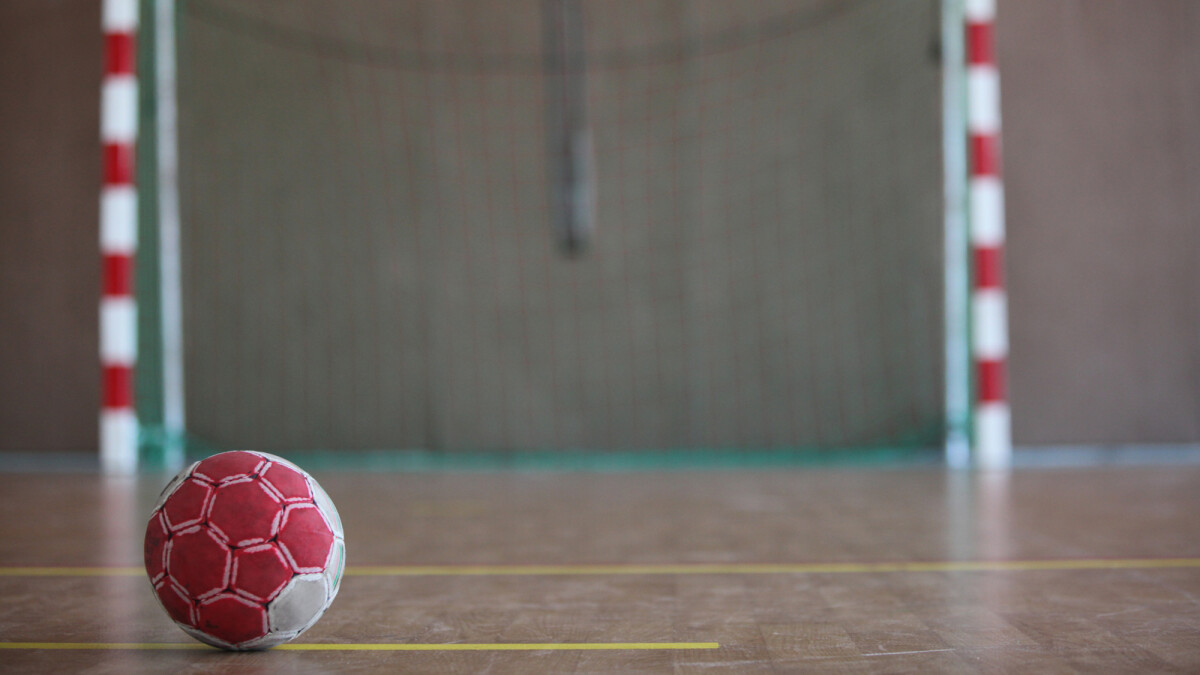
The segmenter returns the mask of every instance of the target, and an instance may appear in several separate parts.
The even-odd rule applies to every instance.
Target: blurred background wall
[[[1188,0],[999,0],[997,34],[1002,83],[1009,245],[1007,260],[1012,351],[1011,382],[1015,442],[1029,444],[1200,442],[1200,196],[1200,45],[1200,6]],[[99,3],[80,0],[7,0],[0,4],[0,325],[0,450],[90,450],[95,447],[98,387],[96,298],[98,294],[97,218],[98,170]]]
[[[101,69],[100,2],[73,0],[6,0],[0,3],[0,450],[96,450],[99,397],[98,335],[99,261],[98,247],[99,141],[99,88]]]
[[[998,56],[1002,75],[1009,246],[1008,258],[1014,436],[1017,443],[1171,443],[1200,441],[1200,41],[1200,3],[1184,0],[1104,0],[998,0]]]

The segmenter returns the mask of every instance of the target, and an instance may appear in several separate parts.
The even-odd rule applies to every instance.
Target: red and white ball
[[[233,650],[265,649],[291,640],[314,624],[329,606],[338,591],[346,562],[342,522],[330,498],[309,474],[284,459],[262,452],[236,451],[217,454],[192,465],[172,479],[160,496],[147,525],[144,548],[146,569],[157,598],[171,618],[188,634],[207,644]]]

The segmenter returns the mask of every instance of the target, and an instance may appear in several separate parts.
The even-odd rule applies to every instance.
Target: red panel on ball
[[[164,563],[164,549],[167,539],[167,531],[161,513],[155,513],[148,523],[144,541],[144,563],[148,574],[152,582],[157,582],[165,570]]]
[[[298,501],[308,501],[313,498],[307,481],[303,475],[290,467],[273,461],[262,473],[262,478],[276,489],[283,496],[284,500],[289,502]]]
[[[277,547],[271,543],[235,551],[232,586],[235,590],[248,595],[264,603],[275,597],[286,585],[293,575],[291,567]]]
[[[201,521],[213,490],[212,486],[190,479],[180,485],[164,503],[162,510],[166,518],[169,529],[174,532],[187,528]]]
[[[265,608],[257,603],[240,598],[231,594],[222,594],[200,605],[196,628],[213,637],[231,644],[236,645],[265,635],[267,631],[267,616]]]
[[[229,582],[231,559],[230,550],[205,529],[199,528],[175,536],[169,546],[167,557],[167,572],[174,579],[195,599],[225,589]]]
[[[209,478],[215,482],[219,482],[226,479],[254,474],[267,460],[253,453],[241,451],[232,451],[214,455],[200,462],[194,472]]]
[[[209,518],[209,526],[225,536],[231,545],[240,546],[263,542],[275,535],[282,513],[282,505],[256,479],[226,484],[217,488]]]
[[[172,619],[189,626],[195,626],[195,619],[193,615],[193,605],[178,588],[171,584],[169,580],[164,579],[154,587],[155,592],[164,608]]]
[[[311,505],[296,505],[288,507],[278,539],[278,542],[295,566],[296,572],[321,571],[327,562],[334,538],[332,531],[316,507]]]

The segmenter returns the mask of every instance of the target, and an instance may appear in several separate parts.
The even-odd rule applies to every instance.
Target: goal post
[[[192,453],[240,447],[279,452],[430,451],[444,455],[483,452],[720,452],[752,459],[757,452],[824,456],[886,449],[892,456],[943,452],[953,466],[966,443],[980,448],[981,432],[968,429],[985,367],[968,364],[978,302],[966,286],[979,274],[967,247],[978,199],[966,176],[950,176],[970,165],[966,16],[974,10],[955,0],[796,0],[757,3],[522,0],[502,3],[158,0],[177,11],[178,254],[171,252],[171,204],[157,203],[153,238],[159,273],[137,289],[150,305],[141,330],[165,334],[147,323],[171,313],[171,260],[178,260],[178,314],[164,322],[168,338],[145,336],[137,397],[158,413],[142,420],[145,456],[163,462],[172,439],[183,439]],[[172,125],[157,117],[154,133],[169,141]],[[154,182],[164,190],[174,172],[160,170]],[[955,33],[964,61],[949,63]],[[155,82],[160,97],[170,82],[161,72]]]
[[[138,191],[135,179],[135,162],[139,125],[138,101],[137,36],[139,14],[137,0],[105,0],[101,10],[104,51],[100,98],[101,188],[99,203],[99,243],[101,262],[101,295],[99,305],[99,348],[100,368],[99,461],[105,473],[126,474],[134,472],[137,466],[138,423],[135,412],[133,379],[138,357],[138,309],[134,291],[134,263],[138,248]]]
[[[996,0],[966,0],[964,13],[966,42],[967,130],[970,146],[968,190],[970,234],[973,268],[972,291],[972,350],[976,378],[974,422],[975,464],[986,469],[1003,469],[1011,464],[1012,447],[1007,387],[1008,334],[1007,325],[1007,296],[1004,283],[1004,259],[1005,229],[1000,136],[1000,86],[995,51],[994,28]]]

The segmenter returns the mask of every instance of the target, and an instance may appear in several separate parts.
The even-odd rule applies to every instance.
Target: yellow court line
[[[402,576],[584,576],[607,575],[699,575],[820,574],[927,572],[978,572],[1063,571],[1184,568],[1200,568],[1200,558],[1130,558],[1126,559],[1074,559],[1052,560],[887,562],[873,563],[821,563],[635,564],[554,565],[437,565],[353,566],[346,569],[345,576],[397,577]],[[85,567],[11,566],[0,568],[0,577],[76,577],[139,576],[145,574],[141,567]]]
[[[632,642],[630,643],[461,643],[439,644],[407,644],[403,643],[387,644],[323,644],[305,643],[280,645],[274,649],[313,651],[333,650],[340,651],[514,651],[587,650],[685,650],[718,649],[721,645],[716,642],[694,642],[660,643]]]
[[[717,642],[675,642],[669,643],[629,642],[625,643],[449,643],[443,644],[419,643],[287,643],[276,646],[271,650],[318,651],[570,651],[593,650],[704,650],[721,648]],[[209,650],[216,649],[199,643],[114,643],[92,642],[0,642],[0,649],[23,650]]]
[[[940,572],[1136,569],[1161,568],[1200,568],[1200,558],[1177,558],[1173,559],[1087,559],[1065,560],[906,562],[883,563],[808,563],[786,564],[732,563],[724,564],[643,564],[569,565],[460,565],[438,566],[363,566],[347,568],[346,576],[538,576],[561,575],[721,575],[849,573]]]

